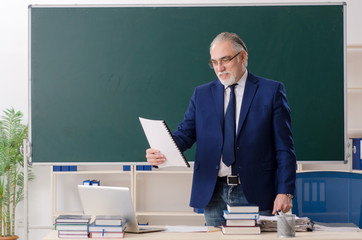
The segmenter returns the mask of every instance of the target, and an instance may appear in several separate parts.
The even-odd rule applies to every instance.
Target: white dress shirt
[[[245,86],[246,81],[248,73],[247,69],[241,78],[236,84],[234,88],[235,95],[236,99],[236,107],[235,111],[236,125],[236,129],[235,131],[237,132],[239,120],[240,113],[242,102]],[[220,177],[227,176],[231,176],[231,166],[226,166],[223,162],[221,157],[220,165],[218,175]],[[230,94],[230,88],[231,87],[227,86],[224,91],[224,116],[229,102]]]

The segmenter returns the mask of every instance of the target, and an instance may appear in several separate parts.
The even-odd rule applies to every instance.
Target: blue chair
[[[319,171],[317,172],[309,172],[297,173],[296,186],[296,194],[294,199],[292,212],[300,217],[308,217],[312,220],[321,222],[338,223],[348,223],[352,222],[361,228],[362,228],[362,174],[346,172]]]

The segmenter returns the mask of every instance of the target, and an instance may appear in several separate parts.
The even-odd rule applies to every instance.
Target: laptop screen
[[[84,214],[93,216],[100,215],[118,215],[122,216],[122,220],[127,221],[127,229],[130,230],[134,228],[138,229],[138,225],[137,223],[129,188],[125,187],[98,186],[97,186],[78,185],[78,189],[83,209]]]

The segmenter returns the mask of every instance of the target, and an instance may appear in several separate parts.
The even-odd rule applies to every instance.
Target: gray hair
[[[221,41],[230,41],[232,46],[232,48],[236,53],[244,51],[247,53],[248,51],[246,46],[242,39],[236,34],[235,33],[227,32],[221,32],[223,33],[218,34],[211,43],[210,46],[210,51],[212,47],[212,46],[218,42]],[[245,67],[247,66],[248,54],[247,55],[246,60]]]

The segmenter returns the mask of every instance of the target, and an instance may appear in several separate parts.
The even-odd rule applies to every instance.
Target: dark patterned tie
[[[227,167],[228,166],[229,166],[235,162],[235,134],[236,130],[235,115],[235,97],[234,88],[236,84],[229,86],[230,90],[230,97],[227,109],[225,114],[224,125],[224,136],[223,157],[223,161]]]

